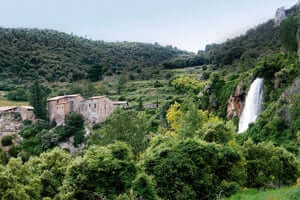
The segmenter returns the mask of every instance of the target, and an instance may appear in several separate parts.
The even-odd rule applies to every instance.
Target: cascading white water
[[[238,133],[242,133],[246,131],[248,129],[249,125],[250,124],[255,122],[261,112],[262,108],[263,95],[264,81],[262,78],[256,78],[254,82],[251,85],[248,93],[246,97],[245,107],[244,107],[239,123],[239,128]]]

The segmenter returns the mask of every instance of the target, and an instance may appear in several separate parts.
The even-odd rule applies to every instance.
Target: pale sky
[[[52,29],[81,36],[96,40],[113,41],[132,41],[152,43],[157,42],[163,45],[171,45],[182,49],[196,52],[198,50],[204,48],[206,44],[221,42],[229,38],[239,35],[248,29],[265,21],[274,17],[277,8],[283,6],[289,8],[297,2],[296,0],[1,0],[0,7],[0,27],[8,28],[13,27],[31,28]]]

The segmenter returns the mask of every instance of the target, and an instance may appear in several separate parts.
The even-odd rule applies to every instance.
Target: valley
[[[104,42],[48,29],[0,28],[0,200],[172,200],[300,200],[300,55],[300,1],[289,9],[279,8],[274,18],[250,29],[246,33],[218,44],[208,44],[205,49],[195,53],[156,43],[126,42]]]

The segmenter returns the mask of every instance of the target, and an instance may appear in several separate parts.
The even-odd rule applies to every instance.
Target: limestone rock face
[[[246,91],[243,90],[240,84],[239,84],[236,89],[235,93],[229,98],[227,106],[227,117],[228,119],[232,119],[234,117],[240,117],[242,113],[244,107],[245,101]]]
[[[17,112],[9,112],[7,113],[0,113],[0,137],[2,136],[16,133],[23,128],[23,124],[21,114]]]
[[[285,8],[283,7],[279,8],[278,8],[276,12],[274,21],[275,27],[276,27],[280,26],[281,22],[287,17],[286,14]]]
[[[291,119],[291,117],[289,109],[289,104],[291,104],[291,100],[294,95],[300,94],[300,78],[297,78],[291,86],[281,95],[280,100],[280,104],[285,106],[282,106],[279,112],[280,112],[280,116],[282,116],[284,120],[288,123],[290,123]]]

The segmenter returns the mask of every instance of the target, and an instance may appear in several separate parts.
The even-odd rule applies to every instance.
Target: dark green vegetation
[[[225,199],[228,200],[270,200],[274,199],[279,200],[299,200],[300,198],[300,188],[298,187],[292,187],[288,188],[283,188],[275,190],[273,189],[265,191],[262,191],[254,189],[247,189],[238,193],[234,195],[230,198]]]
[[[35,83],[32,87],[22,84],[0,84],[0,90],[6,91],[6,97],[12,100],[25,100],[20,93],[25,90],[25,96],[34,105],[38,118],[44,119],[25,123],[25,128],[19,133],[24,139],[18,144],[11,138],[2,138],[2,145],[10,151],[0,151],[0,200],[40,200],[115,199],[120,200],[201,199],[280,199],[299,200],[300,168],[299,158],[300,140],[300,63],[296,51],[298,47],[296,34],[299,30],[298,25],[298,7],[288,10],[289,17],[278,27],[274,27],[272,20],[249,31],[244,35],[221,44],[208,46],[206,51],[202,51],[197,55],[178,56],[184,52],[174,49],[151,45],[128,43],[113,43],[95,42],[51,31],[25,30],[4,30],[8,33],[12,32],[14,36],[25,38],[23,42],[17,40],[15,44],[19,45],[34,40],[33,45],[19,47],[13,50],[23,53],[25,48],[30,53],[24,58],[41,57],[48,62],[36,69],[32,63],[41,61],[30,61],[29,65],[21,64],[27,70],[37,71],[39,77],[49,81],[47,88],[45,82],[40,84]],[[68,114],[64,127],[47,120],[41,107],[47,95],[61,95],[65,93],[80,93],[86,97],[105,94],[116,100],[127,100],[130,104],[130,110],[117,109],[105,123],[95,125],[87,138],[83,137],[86,130],[82,116],[75,113]],[[264,78],[264,109],[257,121],[243,134],[237,135],[237,118],[226,118],[228,98],[233,95],[246,95],[250,85],[258,76]],[[71,154],[54,147],[72,138],[74,147],[84,147],[80,152]],[[63,64],[67,67],[55,76],[50,64],[56,54],[56,67]],[[65,62],[73,60],[72,69]],[[25,76],[19,83],[32,79]],[[44,74],[38,71],[45,68],[48,72]],[[15,73],[10,71],[8,76],[15,77]],[[40,40],[35,37],[40,34],[44,35]],[[56,41],[57,37],[64,38],[60,42]],[[88,60],[79,60],[86,55]],[[11,64],[7,69],[14,70]],[[45,45],[53,48],[44,49]],[[13,46],[9,41],[6,45]],[[61,81],[73,81],[68,83]]]
[[[100,41],[93,41],[83,38],[51,30],[25,29],[10,29],[0,28],[0,75],[1,79],[10,79],[11,83],[16,84],[39,79],[51,82],[56,81],[74,81],[84,79],[99,80],[104,75],[110,75],[120,73],[125,69],[129,71],[143,70],[146,67],[153,67],[157,66],[163,62],[182,54],[188,55],[188,53],[171,47],[164,47],[157,44],[131,43],[127,42],[111,43]]]

